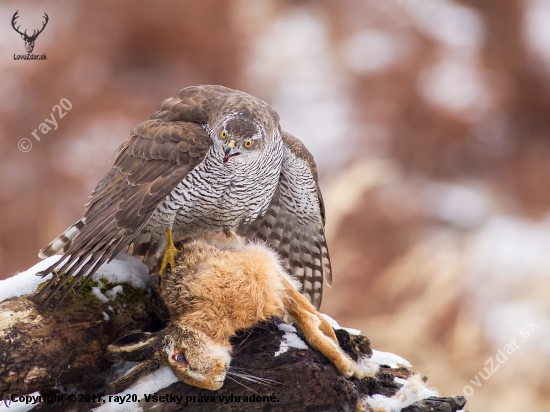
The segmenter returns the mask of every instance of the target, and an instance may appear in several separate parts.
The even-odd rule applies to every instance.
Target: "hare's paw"
[[[332,362],[341,374],[345,376],[350,377],[354,374],[355,367],[355,363],[346,355],[342,353],[336,358],[332,360]]]

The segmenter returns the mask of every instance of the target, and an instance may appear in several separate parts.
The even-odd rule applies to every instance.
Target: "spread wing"
[[[331,266],[324,231],[325,216],[323,202],[317,181],[317,168],[312,156],[301,141],[286,132],[282,132],[284,147],[284,154],[279,185],[265,214],[252,222],[240,226],[237,233],[250,239],[256,238],[267,241],[281,256],[286,269],[294,275],[302,284],[303,288],[302,292],[318,310],[321,304],[323,285],[323,278],[330,287],[332,281]]]
[[[59,290],[63,288],[55,306],[57,306],[76,285],[85,274],[86,276],[81,288],[101,264],[113,258],[130,243],[146,224],[157,207],[165,198],[192,170],[204,160],[211,146],[211,140],[200,124],[180,121],[165,121],[156,119],[147,121],[136,126],[129,138],[119,149],[119,154],[112,168],[93,191],[84,216],[69,232],[74,235],[72,240],[60,261],[61,267],[44,288],[34,296],[34,300],[39,301],[43,295],[47,294],[41,304],[42,308],[47,306]],[[40,254],[47,256],[50,252],[46,247]],[[56,264],[42,273],[48,274],[55,268]]]

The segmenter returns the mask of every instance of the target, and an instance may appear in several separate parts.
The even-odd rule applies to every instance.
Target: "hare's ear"
[[[135,332],[124,336],[118,339],[113,343],[107,347],[107,356],[113,360],[121,359],[131,361],[142,361],[151,358],[155,351],[155,345],[158,340],[158,336],[155,334],[147,332]]]
[[[123,376],[111,383],[108,390],[109,394],[119,393],[125,390],[134,384],[139,380],[150,374],[156,370],[161,366],[161,362],[155,357],[144,361],[140,363],[129,371]]]

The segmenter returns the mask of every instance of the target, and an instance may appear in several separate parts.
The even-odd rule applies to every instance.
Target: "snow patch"
[[[395,395],[391,398],[378,394],[363,399],[363,403],[365,407],[368,406],[377,412],[398,412],[414,403],[427,398],[440,395],[435,390],[428,388],[426,384],[422,381],[421,375],[414,375],[407,379],[394,378],[394,381],[398,384],[403,385]]]
[[[51,275],[48,275],[43,278],[35,275],[40,272],[59,261],[62,256],[52,256],[38,263],[29,269],[5,280],[0,280],[0,301],[13,297],[28,294],[34,292],[37,288],[39,284],[51,278]]]
[[[149,281],[149,272],[147,266],[137,258],[121,252],[117,257],[110,262],[101,266],[93,277],[96,280],[103,278],[112,283],[129,283],[136,287],[143,289],[146,289]]]
[[[319,314],[329,323],[332,328],[337,329],[342,329],[353,335],[361,335],[361,331],[357,329],[352,328],[348,328],[340,326],[337,321],[325,314],[321,313]]]
[[[399,356],[392,353],[387,352],[383,352],[373,349],[373,354],[370,361],[382,366],[383,365],[392,368],[408,367],[408,368],[412,367],[409,361]]]
[[[288,351],[288,347],[293,347],[299,349],[309,349],[306,343],[305,343],[295,334],[296,330],[293,326],[284,323],[280,323],[282,324],[278,325],[279,330],[284,331],[283,339],[280,344],[279,351],[275,352],[275,356],[279,356],[279,355]]]
[[[393,368],[406,367],[411,367],[412,365],[405,359],[397,355],[387,352],[378,351],[373,349],[373,354],[371,358],[364,356],[359,358],[354,364],[354,376],[361,379],[367,376],[375,376],[382,366]]]
[[[123,288],[121,285],[117,285],[110,290],[106,291],[105,295],[111,300],[115,300],[117,295],[120,293],[123,293]]]
[[[280,323],[282,324],[278,325],[278,329],[287,333],[291,333],[296,332],[298,331],[291,325],[284,323]]]
[[[139,288],[143,289],[147,288],[149,277],[148,269],[139,259],[121,252],[117,257],[110,262],[102,265],[94,275],[93,279],[97,281],[103,278],[112,283],[122,283],[127,282]],[[61,259],[61,255],[55,255],[44,260],[38,263],[29,269],[5,280],[0,280],[0,301],[13,297],[19,296],[32,293],[37,289],[38,285],[51,278],[51,274],[44,277],[37,276],[38,273],[57,263]],[[99,294],[94,293],[103,303],[113,299],[118,293],[122,292],[122,286],[117,286],[107,293],[108,297],[104,295],[98,290]],[[112,296],[108,294],[112,291]]]
[[[97,297],[100,301],[104,303],[109,302],[109,298],[108,298],[100,291],[99,287],[93,287],[91,290],[92,294]]]

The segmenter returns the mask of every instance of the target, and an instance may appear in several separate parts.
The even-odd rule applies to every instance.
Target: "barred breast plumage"
[[[273,141],[270,148],[258,160],[243,167],[227,166],[222,165],[222,157],[212,149],[203,163],[192,172],[167,196],[154,213],[146,229],[152,236],[147,238],[147,242],[162,245],[164,231],[168,224],[173,223],[174,237],[179,238],[207,231],[219,231],[227,228],[234,229],[257,218],[265,213],[279,183],[281,162],[283,157],[282,140],[278,139]],[[153,256],[150,251],[147,260],[150,265],[159,260],[160,247]],[[157,240],[151,242],[152,238]]]
[[[216,230],[226,227],[235,228],[242,222],[248,222],[264,214],[279,182],[280,170],[282,159],[282,140],[278,139],[272,142],[264,154],[255,161],[240,167],[232,165],[223,166],[216,153],[212,153],[206,158],[204,163],[194,171],[172,191],[165,201],[174,205],[180,205],[176,218],[177,223],[190,231],[194,226]]]
[[[278,114],[264,102],[245,93],[218,86],[197,86],[183,89],[173,97],[162,102],[150,119],[136,127],[121,148],[113,167],[92,193],[84,217],[41,251],[39,256],[44,257],[63,251],[60,269],[34,298],[44,307],[52,302],[56,307],[84,275],[88,280],[99,266],[123,250],[141,258],[151,267],[158,264],[165,242],[164,229],[172,229],[175,237],[194,236],[206,231],[234,230],[250,239],[260,238],[272,245],[281,255],[284,265],[302,281],[304,294],[318,307],[321,301],[323,276],[330,285],[331,272],[324,234],[324,211],[313,158],[299,140],[280,130]],[[43,274],[53,271],[53,266]]]

